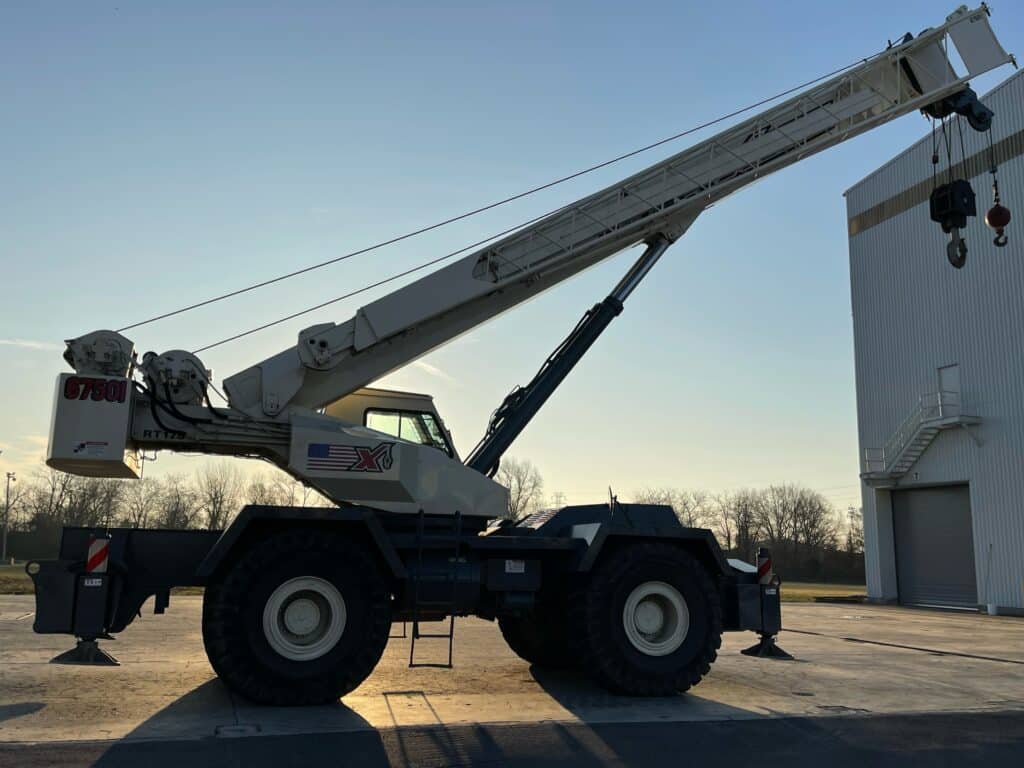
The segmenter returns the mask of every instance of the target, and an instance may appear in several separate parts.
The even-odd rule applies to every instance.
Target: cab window
[[[367,409],[364,419],[365,426],[410,442],[435,447],[450,456],[454,455],[444,433],[434,414],[427,412],[399,411]]]

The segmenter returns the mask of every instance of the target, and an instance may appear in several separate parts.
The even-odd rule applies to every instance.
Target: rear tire
[[[573,604],[580,633],[572,639],[583,668],[603,686],[616,693],[640,696],[662,696],[688,690],[707,674],[721,644],[722,625],[721,606],[717,590],[706,570],[694,557],[678,547],[664,542],[643,542],[618,550],[601,562],[587,585],[578,592]]]
[[[386,647],[391,621],[390,589],[374,558],[358,543],[341,534],[298,529],[274,535],[245,552],[217,581],[206,586],[203,608],[203,639],[210,665],[230,689],[258,703],[289,706],[331,703],[356,688],[373,670]]]
[[[533,665],[555,669],[572,666],[572,660],[567,635],[567,621],[564,610],[560,611],[539,608],[534,613],[523,617],[502,616],[497,620],[503,636],[512,651],[522,659]]]

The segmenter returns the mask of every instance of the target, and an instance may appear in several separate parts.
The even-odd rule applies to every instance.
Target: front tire
[[[374,558],[358,543],[340,534],[307,529],[276,534],[247,550],[217,581],[206,586],[203,608],[203,639],[210,665],[230,689],[258,703],[290,706],[331,703],[357,687],[373,670],[386,647],[391,621],[390,589]]]
[[[686,691],[708,673],[721,643],[722,625],[721,606],[716,588],[704,567],[692,556],[677,546],[662,542],[643,542],[615,551],[599,565],[589,582],[578,594],[574,602],[578,615],[576,644],[583,668],[602,685],[615,693],[640,696],[661,696]]]

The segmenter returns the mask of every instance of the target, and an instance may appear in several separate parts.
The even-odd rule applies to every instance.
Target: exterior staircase
[[[959,392],[940,391],[921,396],[915,409],[904,421],[882,448],[864,450],[864,470],[860,476],[867,485],[878,488],[894,487],[919,459],[940,431],[953,428],[965,428],[980,423],[980,418],[966,413],[962,405]]]

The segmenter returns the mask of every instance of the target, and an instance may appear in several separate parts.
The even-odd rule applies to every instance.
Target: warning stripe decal
[[[94,538],[90,540],[85,570],[88,573],[101,573],[106,572],[109,552],[109,539],[103,538]]]

